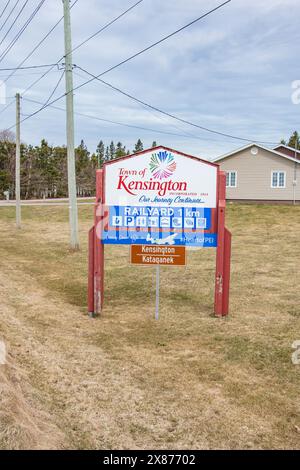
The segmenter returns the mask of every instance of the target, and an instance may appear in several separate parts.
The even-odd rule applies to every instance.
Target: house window
[[[283,171],[274,171],[272,172],[271,181],[271,187],[274,188],[285,188],[286,186],[286,173]]]
[[[236,188],[237,186],[237,172],[235,171],[230,171],[226,172],[226,187],[229,188]]]

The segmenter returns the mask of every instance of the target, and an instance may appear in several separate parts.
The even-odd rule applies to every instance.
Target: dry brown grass
[[[6,343],[9,354],[9,364],[0,367],[0,448],[89,448],[93,449],[190,448],[300,448],[299,394],[300,368],[291,363],[291,343],[300,337],[299,246],[300,224],[300,207],[270,206],[233,206],[228,207],[228,225],[233,233],[233,265],[230,317],[222,320],[212,317],[213,303],[214,250],[189,251],[187,268],[162,268],[161,295],[161,317],[159,322],[154,322],[154,268],[130,267],[128,261],[128,248],[114,247],[106,248],[106,296],[104,316],[93,321],[86,316],[87,231],[92,221],[92,207],[80,207],[82,250],[78,253],[69,253],[68,246],[67,208],[24,208],[24,229],[18,233],[14,227],[13,209],[0,208],[0,291],[1,295],[0,336]]]

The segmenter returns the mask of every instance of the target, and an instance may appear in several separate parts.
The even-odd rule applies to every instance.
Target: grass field
[[[0,449],[42,448],[59,449],[159,449],[300,448],[300,367],[291,364],[292,342],[300,338],[300,207],[230,205],[228,209],[227,224],[233,234],[231,313],[227,320],[212,317],[215,250],[189,251],[187,268],[165,268],[161,270],[161,319],[157,322],[153,319],[155,296],[155,268],[131,267],[128,260],[128,248],[112,247],[106,248],[106,297],[103,317],[91,320],[86,313],[87,249],[87,232],[92,224],[93,206],[80,207],[80,221],[82,248],[79,253],[68,252],[68,208],[29,207],[23,208],[23,229],[17,233],[14,224],[14,209],[0,207],[0,339],[5,342],[8,353],[7,365],[0,366]]]

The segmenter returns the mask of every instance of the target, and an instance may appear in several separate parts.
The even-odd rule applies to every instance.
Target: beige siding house
[[[227,185],[227,199],[231,200],[246,201],[252,201],[291,202],[295,201],[300,202],[300,161],[276,150],[270,149],[257,144],[249,144],[249,145],[217,158],[213,161],[220,165],[221,170],[225,171],[227,176],[226,187]]]

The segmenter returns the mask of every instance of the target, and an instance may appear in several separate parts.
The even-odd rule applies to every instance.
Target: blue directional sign
[[[211,213],[211,209],[195,207],[163,207],[141,206],[109,206],[108,216],[102,236],[102,242],[105,244],[124,244],[128,245],[135,244],[172,245],[183,246],[217,247],[217,238],[216,234],[210,232],[212,220]]]

